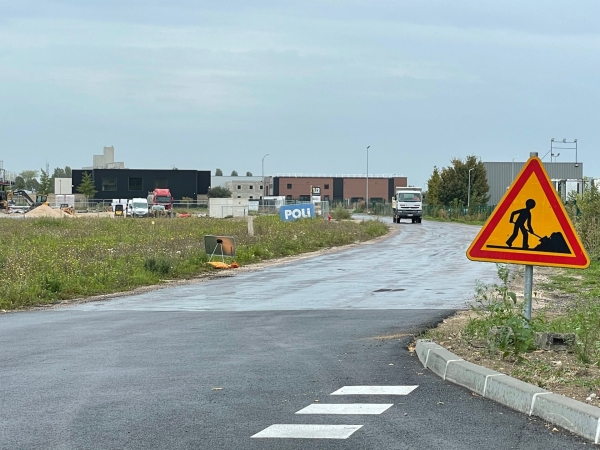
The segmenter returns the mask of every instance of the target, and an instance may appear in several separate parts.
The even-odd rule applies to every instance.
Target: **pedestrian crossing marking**
[[[404,396],[409,394],[419,386],[415,386],[345,386],[329,395],[400,395]]]
[[[252,438],[281,438],[304,439],[347,439],[364,425],[316,425],[294,424],[275,424],[252,436]]]
[[[298,414],[316,414],[359,415],[380,415],[394,405],[392,404],[370,404],[366,403],[344,404],[325,404],[322,403],[318,404],[312,404],[295,413]]]
[[[340,425],[318,424],[274,424],[250,437],[253,438],[326,439],[347,439],[364,425]],[[391,408],[394,404],[362,403],[334,404],[321,403],[309,405],[295,413],[299,415],[379,415]],[[329,395],[407,395],[416,389],[419,385],[411,386],[345,386]]]

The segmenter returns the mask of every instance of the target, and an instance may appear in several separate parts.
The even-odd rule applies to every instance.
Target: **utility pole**
[[[369,167],[368,169],[369,161],[369,150],[370,146],[367,146],[367,161],[366,180],[366,209],[367,215],[369,212]]]
[[[263,190],[263,197],[265,194],[265,185],[266,185],[264,177],[264,159],[270,154],[265,154],[262,159],[262,172]]]

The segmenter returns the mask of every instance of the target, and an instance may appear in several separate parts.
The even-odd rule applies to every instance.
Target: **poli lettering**
[[[314,211],[314,205],[310,204],[305,205],[294,205],[282,206],[280,209],[280,214],[281,220],[286,221],[291,221],[304,218],[312,218],[315,216]]]

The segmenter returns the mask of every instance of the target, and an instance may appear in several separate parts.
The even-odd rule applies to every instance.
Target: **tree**
[[[231,198],[232,194],[230,190],[224,187],[219,186],[209,189],[207,194],[209,198]]]
[[[247,177],[251,177],[253,176],[252,172],[248,171],[247,170],[246,175]]]
[[[45,172],[42,168],[41,173],[39,187],[37,191],[37,193],[44,195],[47,195],[53,192],[53,181],[46,171]]]
[[[573,192],[569,194],[569,200],[575,203],[575,210],[576,220],[574,220],[576,229],[583,244],[592,259],[596,259],[600,258],[600,228],[598,224],[598,219],[600,216],[600,192],[595,180],[583,179],[583,194]]]
[[[455,157],[451,161],[452,165],[447,167],[443,168],[440,174],[441,181],[439,185],[438,196],[440,204],[445,205],[458,204],[467,205],[469,196],[469,170],[472,169],[470,173],[470,206],[479,206],[486,205],[489,200],[489,186],[487,182],[487,173],[483,162],[478,160],[476,156],[472,155],[467,157],[465,161]]]
[[[21,189],[21,190],[26,188],[25,183],[25,181],[23,177],[19,175],[15,177],[15,181],[14,188],[17,189]]]
[[[52,175],[52,178],[71,178],[72,176],[72,171],[70,167],[66,165],[64,169],[59,167],[55,168]]]
[[[219,168],[217,168],[215,172],[215,176],[223,176],[223,173],[221,169]]]
[[[435,165],[433,172],[427,183],[427,195],[426,200],[428,205],[437,206],[441,205],[439,198],[439,194],[441,182],[441,178],[439,170]]]
[[[234,169],[231,173],[231,176],[238,176],[238,172],[235,170]]]
[[[57,178],[71,178],[72,176],[72,171],[70,167],[66,165],[64,169],[59,167],[55,168],[53,172],[51,179],[50,177],[51,183],[51,193],[54,192],[55,180]]]
[[[81,184],[77,187],[77,191],[85,196],[87,200],[94,197],[97,192],[95,188],[94,182],[90,173],[84,171],[82,175],[82,180]]]
[[[66,174],[64,169],[58,167],[54,169],[53,173],[52,178],[67,178]]]
[[[23,170],[20,174],[24,181],[24,188],[31,191],[37,191],[39,188],[39,183],[37,179],[38,175],[39,174],[37,170]]]

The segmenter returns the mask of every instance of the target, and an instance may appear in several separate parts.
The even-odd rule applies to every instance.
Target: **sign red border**
[[[514,263],[549,266],[580,268],[587,268],[591,262],[569,219],[563,205],[549,179],[540,159],[532,156],[527,162],[513,184],[500,202],[467,251],[467,257],[472,260],[479,261]],[[492,251],[484,249],[484,245],[531,176],[536,176],[554,212],[566,239],[573,251],[573,255],[544,254],[528,252],[521,252],[517,250],[505,251]]]

